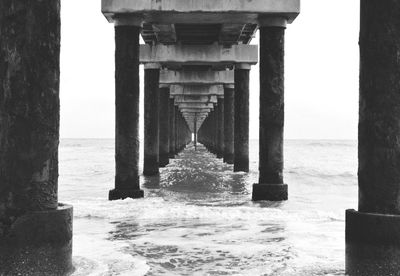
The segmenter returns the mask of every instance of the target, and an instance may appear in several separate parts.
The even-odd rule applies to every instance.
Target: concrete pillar
[[[223,97],[219,97],[218,100],[217,113],[218,111],[218,119],[217,138],[217,158],[223,158],[224,152],[224,99]]]
[[[283,181],[283,169],[284,159],[283,155],[284,133],[284,44],[285,24],[281,26],[272,26],[266,25],[260,27],[260,118],[259,139],[259,183],[254,185],[252,197],[254,201],[261,200],[280,201],[288,199],[288,187]]]
[[[180,148],[179,150],[179,146],[180,140],[179,142],[180,136],[180,122],[179,118],[180,112],[178,107],[176,105],[175,107],[175,154],[179,154]]]
[[[235,112],[234,125],[234,171],[237,172],[241,171],[244,172],[249,172],[249,78],[250,66],[246,65],[236,65],[234,76],[235,80],[235,89],[234,108]]]
[[[144,72],[144,155],[143,174],[146,176],[151,176],[159,174],[159,76],[160,72],[158,64],[146,64]]]
[[[115,145],[115,159],[116,165],[115,188],[109,192],[109,200],[124,199],[128,197],[133,198],[139,198],[143,197],[143,192],[140,187],[138,172],[139,158],[139,92],[139,40],[140,28],[136,26],[115,26],[115,41],[116,45],[115,56],[115,102],[116,122]]]
[[[170,124],[169,117],[169,100],[170,94],[169,87],[164,88],[160,88],[160,93],[159,126],[159,166],[164,167],[169,164],[169,122]]]
[[[60,23],[60,0],[31,1],[23,2],[11,0],[1,2],[0,17],[0,78],[1,82],[0,91],[0,275],[64,275],[69,273],[72,268],[72,206],[58,203],[58,159],[59,129]]]
[[[173,98],[169,99],[169,129],[170,127],[169,136],[169,158],[171,159],[175,158],[175,107],[174,102],[175,102]]]
[[[230,86],[225,86],[224,91],[224,162],[230,164],[234,164],[234,85]]]
[[[400,49],[400,26],[399,22],[400,14],[400,2],[395,0],[379,1],[362,0],[361,4],[360,47],[360,88],[358,162],[358,174],[359,200],[358,211],[352,210],[346,210],[346,272],[350,275],[398,275],[400,268],[400,145],[400,61],[399,57]]]
[[[197,114],[195,114],[194,124],[193,128],[194,134],[194,142],[193,140],[194,144],[195,150],[197,150],[197,138],[198,140],[197,135],[198,135],[197,132],[198,134],[197,129]]]

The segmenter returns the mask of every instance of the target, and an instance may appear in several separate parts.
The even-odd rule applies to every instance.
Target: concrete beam
[[[180,103],[178,106],[181,108],[197,108],[195,109],[202,108],[213,108],[214,106],[215,105],[211,103],[207,104],[209,103]]]
[[[207,103],[217,103],[218,98],[214,95],[203,95],[205,96],[199,95],[182,95],[178,96],[175,96],[175,103],[186,103],[190,102]]]
[[[234,45],[230,48],[225,48],[221,45],[216,44],[212,45],[149,45],[140,45],[140,63],[144,64],[149,63],[155,63],[163,65],[175,67],[183,65],[203,65],[220,66],[225,63],[227,66],[239,63],[253,65],[258,63],[258,45]]]
[[[234,84],[234,70],[218,71],[180,71],[166,70],[162,70],[160,74],[160,84],[170,84],[168,85],[175,84],[189,85],[212,84]]]
[[[180,111],[183,113],[199,113],[204,112],[208,113],[214,108],[180,108]]]
[[[259,18],[267,16],[281,16],[287,18],[289,24],[296,18],[300,11],[300,0],[204,0],[200,1],[176,0],[137,0],[133,1],[121,0],[102,0],[102,12],[110,22],[114,22],[115,18],[120,15],[138,17],[144,22],[154,22],[166,24],[171,23],[185,23],[202,22],[211,24],[220,23],[251,23],[258,24]]]
[[[170,88],[170,95],[172,96],[187,95],[210,95],[223,96],[224,94],[224,86],[222,85],[171,85]]]

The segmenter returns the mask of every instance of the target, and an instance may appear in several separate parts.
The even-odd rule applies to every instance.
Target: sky
[[[301,13],[295,21],[287,27],[285,41],[285,139],[357,139],[358,107],[359,54],[358,45],[359,21],[359,0],[301,0]],[[100,0],[62,0],[61,15],[62,24],[61,31],[61,78],[60,89],[61,111],[60,134],[62,138],[114,138],[115,129],[114,86],[114,27],[102,16]],[[250,78],[250,139],[258,139],[259,95],[259,83],[258,66],[252,66]],[[143,69],[141,65],[141,118],[140,122],[141,134],[143,133]],[[258,33],[251,43],[258,44]]]

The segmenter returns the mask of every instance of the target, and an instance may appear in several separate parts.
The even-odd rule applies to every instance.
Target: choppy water
[[[258,161],[258,141],[250,141],[250,174],[232,173],[232,167],[215,158],[202,147],[196,152],[191,146],[183,152],[166,168],[161,170],[161,177],[141,178],[142,187],[145,191],[145,199],[108,202],[108,190],[113,188],[114,174],[114,140],[62,140],[60,148],[60,174],[59,189],[60,201],[74,204],[74,261],[76,268],[75,275],[344,275],[344,211],[348,208],[355,208],[357,200],[356,173],[356,141],[285,141],[285,181],[289,186],[290,201],[283,203],[251,203],[251,185],[257,181]]]

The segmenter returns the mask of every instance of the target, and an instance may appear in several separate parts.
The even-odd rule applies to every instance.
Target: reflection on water
[[[114,169],[112,140],[63,141],[60,153],[60,200],[74,204],[75,209],[74,232],[74,258],[77,269],[74,275],[344,275],[344,209],[356,207],[357,191],[354,171],[356,166],[356,144],[350,141],[325,142],[291,141],[286,143],[286,159],[285,182],[289,184],[290,201],[278,203],[267,202],[251,203],[251,185],[257,182],[258,170],[257,166],[258,154],[257,141],[252,141],[250,148],[250,173],[232,173],[232,165],[227,165],[200,146],[196,152],[191,145],[164,168],[160,169],[161,173],[158,177],[141,177],[142,186],[145,191],[145,199],[107,202],[107,193],[113,184]],[[79,144],[79,152],[74,148]]]

